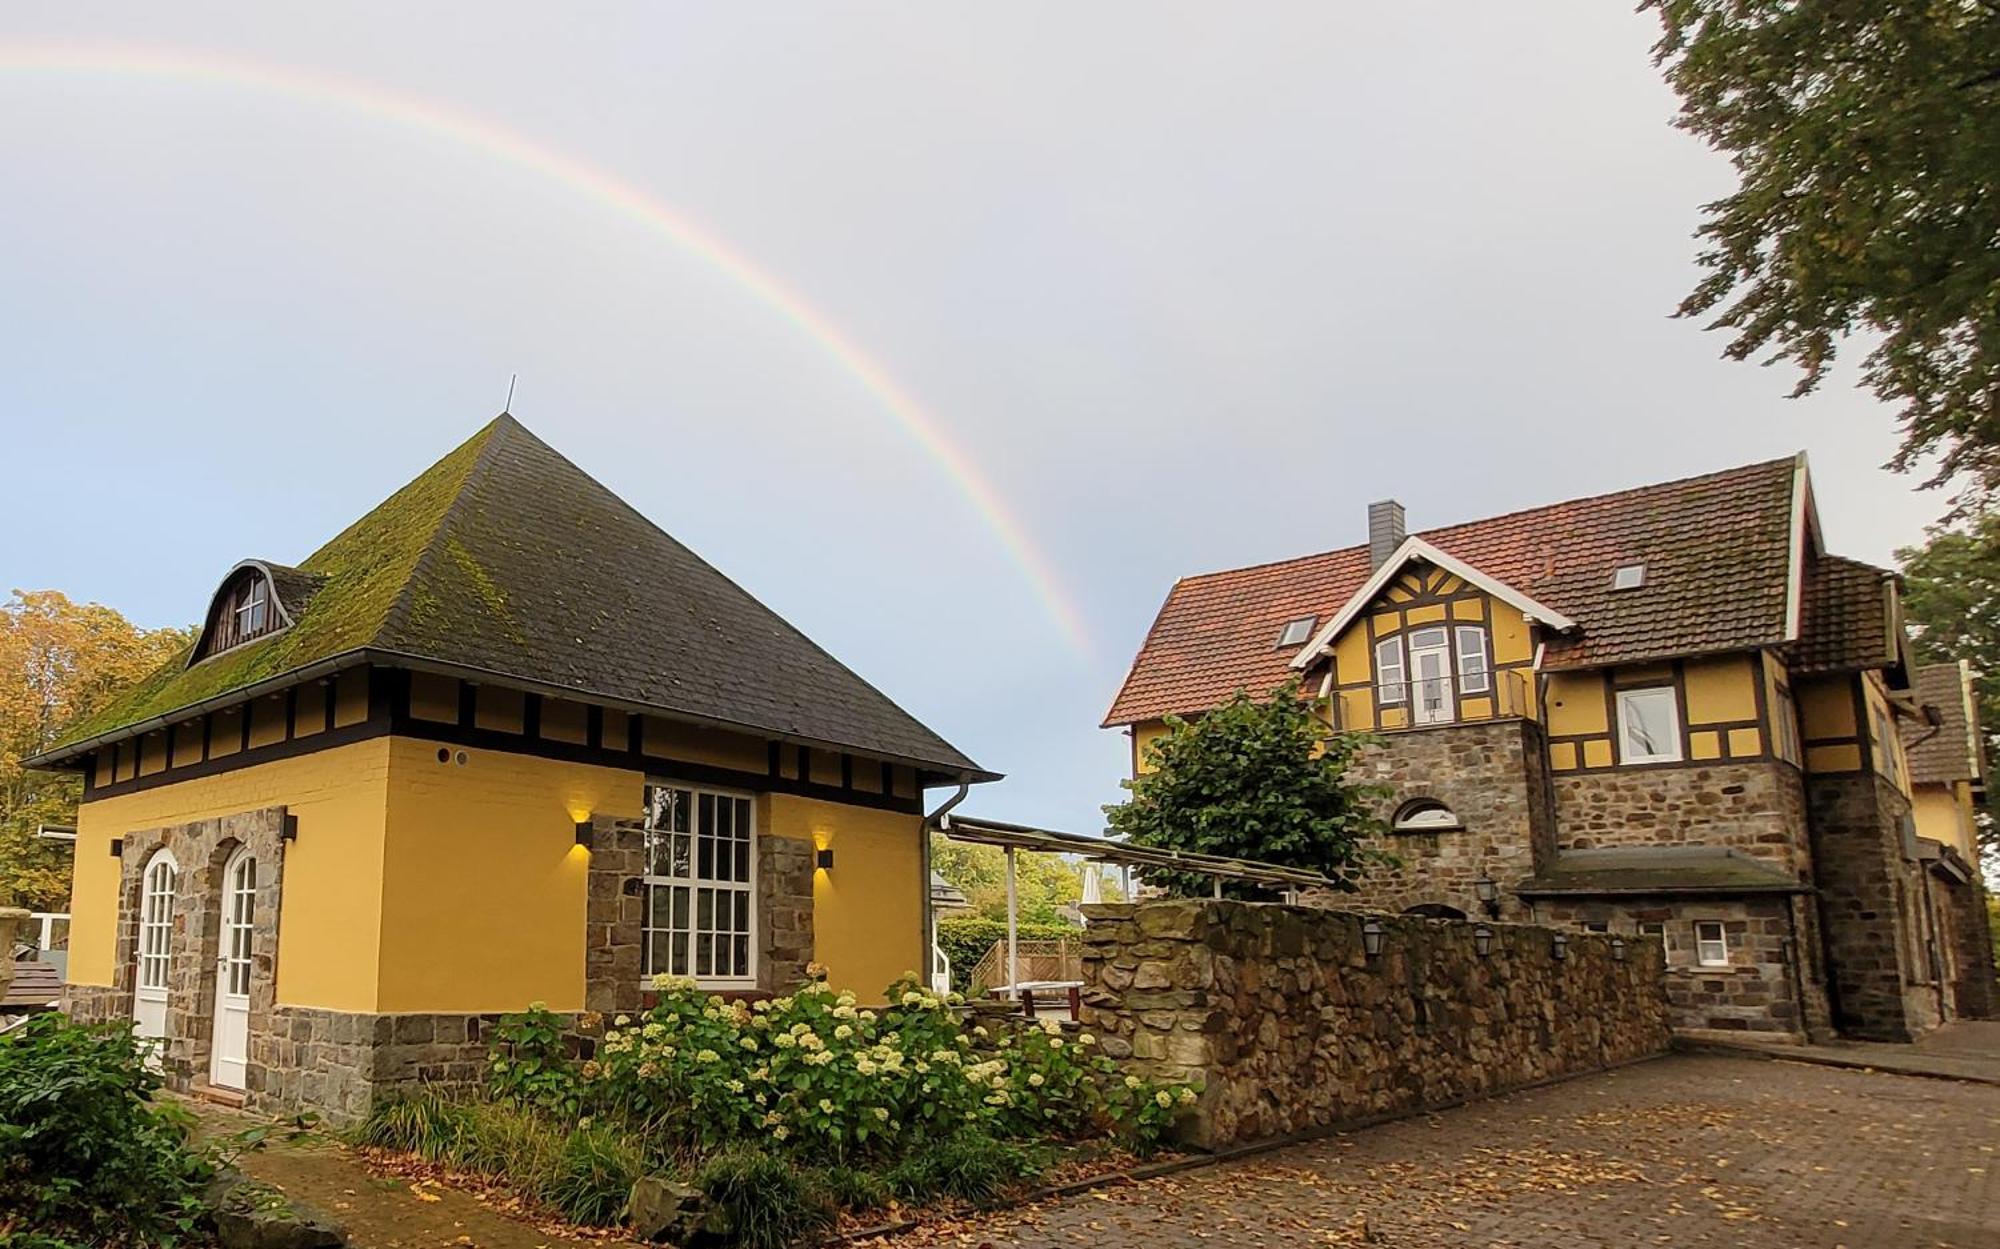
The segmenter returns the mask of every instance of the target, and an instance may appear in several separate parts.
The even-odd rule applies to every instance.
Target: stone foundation
[[[1478,955],[1473,924],[1384,916],[1384,950],[1372,959],[1364,953],[1361,913],[1225,901],[1179,901],[1091,907],[1084,937],[1085,1027],[1098,1033],[1106,1053],[1150,1078],[1197,1083],[1203,1089],[1189,1136],[1205,1147],[1335,1126],[1383,1114],[1424,1109],[1658,1054],[1669,1044],[1668,1007],[1656,944],[1627,941],[1625,960],[1615,958],[1611,938],[1568,932],[1567,958],[1555,959],[1551,929],[1493,924],[1490,953]]]
[[[1993,1019],[2000,1010],[2000,995],[1996,995],[1994,953],[1986,891],[1975,878],[1971,883],[1955,884],[1945,890],[1944,922],[1952,950],[1955,976],[1952,989],[1957,1017],[1972,1019]]]
[[[482,1081],[488,1040],[498,1014],[422,1013],[376,1014],[281,1006],[274,1012],[274,1027],[260,1055],[253,1048],[249,1105],[269,1112],[317,1111],[336,1127],[359,1121],[382,1094],[421,1087],[470,1088]]]

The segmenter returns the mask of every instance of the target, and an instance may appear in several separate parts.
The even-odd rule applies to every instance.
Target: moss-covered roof
[[[943,771],[988,776],[977,765],[504,413],[298,566],[318,584],[291,628],[190,665],[184,655],[69,730],[43,761],[52,762],[69,748],[339,656],[364,652],[371,662],[431,662],[542,688],[918,763]]]

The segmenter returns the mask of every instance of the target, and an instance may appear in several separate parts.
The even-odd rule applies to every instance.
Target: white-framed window
[[[1675,692],[1670,685],[1618,690],[1616,698],[1621,763],[1632,764],[1680,761],[1682,757],[1680,742],[1680,726]]]
[[[1664,939],[1665,935],[1665,924],[1660,921],[1642,921],[1637,924],[1637,933],[1642,936]]]
[[[1583,931],[1598,934],[1608,934],[1610,930],[1609,920],[1582,921],[1581,927]]]
[[[1316,616],[1305,616],[1288,621],[1281,631],[1277,646],[1281,648],[1302,646],[1310,639],[1313,627],[1316,622]]]
[[[1406,699],[1406,669],[1400,639],[1393,637],[1377,642],[1374,649],[1375,667],[1379,701],[1385,705],[1401,704]]]
[[[163,993],[167,989],[171,958],[171,931],[174,895],[178,871],[177,864],[169,851],[161,848],[150,858],[142,876],[137,967],[137,988],[143,993]]]
[[[1730,965],[1725,925],[1719,921],[1697,921],[1694,926],[1696,942],[1696,960],[1699,966],[1721,967]]]
[[[1458,626],[1455,630],[1456,656],[1462,694],[1480,694],[1490,691],[1490,669],[1486,640],[1486,630],[1479,626]]]
[[[1642,561],[1618,566],[1614,571],[1612,582],[1612,590],[1628,590],[1642,587],[1646,580],[1646,565]]]
[[[223,930],[220,981],[226,994],[239,997],[248,996],[251,981],[257,863],[254,856],[240,850],[227,866],[222,897],[223,907]]]
[[[645,903],[641,970],[647,977],[662,974],[691,978],[704,985],[743,986],[756,984],[754,804],[748,795],[662,782],[647,786]]]
[[[252,575],[242,589],[235,609],[236,623],[236,636],[240,639],[246,639],[263,632],[269,612],[268,585],[262,576]]]

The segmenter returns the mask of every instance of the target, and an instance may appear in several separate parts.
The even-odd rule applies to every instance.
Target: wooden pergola
[[[1125,867],[1151,867],[1208,876],[1213,880],[1213,896],[1220,898],[1224,881],[1238,881],[1282,891],[1288,900],[1304,888],[1338,888],[1341,882],[1322,873],[1260,861],[1161,848],[1138,846],[1109,838],[954,815],[947,810],[932,821],[934,829],[952,841],[1001,847],[1005,856],[1009,990],[1019,987],[1016,851],[1025,850],[1077,856],[1087,861],[1109,863]]]

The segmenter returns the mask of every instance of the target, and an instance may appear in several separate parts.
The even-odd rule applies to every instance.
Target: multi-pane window
[[[253,932],[257,865],[254,856],[243,854],[235,859],[225,879],[224,907],[225,913],[222,978],[226,994],[246,997],[250,989],[252,960],[251,943]]]
[[[139,934],[138,975],[137,986],[141,991],[166,990],[170,965],[172,910],[177,870],[173,859],[163,851],[153,858],[143,876]]]
[[[1675,693],[1671,686],[1657,686],[1617,691],[1617,700],[1620,762],[1629,764],[1677,761],[1681,759],[1680,730]]]
[[[1776,721],[1776,749],[1779,759],[1799,766],[1802,761],[1799,733],[1798,714],[1795,702],[1788,686],[1780,684],[1775,687],[1776,693],[1773,715]]]
[[[755,843],[752,800],[741,795],[664,784],[647,787],[645,907],[642,970],[648,975],[667,974],[707,982],[754,983],[753,895]]]
[[[268,597],[268,583],[260,576],[252,576],[239,591],[235,612],[236,622],[236,633],[239,638],[250,638],[262,632],[267,622],[269,606]]]
[[[1697,963],[1702,966],[1725,966],[1729,964],[1728,948],[1724,923],[1717,921],[1699,921],[1694,924],[1695,931]]]
[[[1489,692],[1490,687],[1490,666],[1487,652],[1485,628],[1477,626],[1458,626],[1455,631],[1456,651],[1461,693],[1472,694]]]
[[[1401,704],[1405,698],[1406,671],[1400,640],[1392,637],[1376,643],[1374,652],[1379,701],[1385,705]]]

